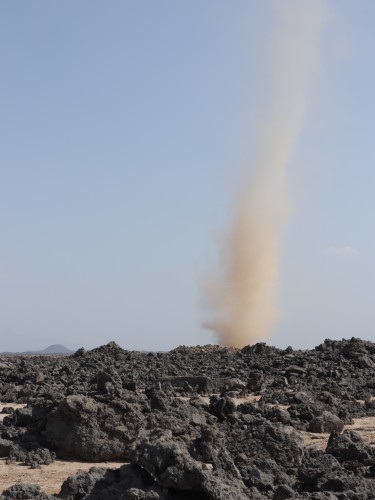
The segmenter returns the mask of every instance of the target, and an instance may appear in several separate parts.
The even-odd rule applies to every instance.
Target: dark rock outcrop
[[[348,429],[340,432],[357,418],[375,416],[375,344],[355,339],[336,341],[328,340],[310,351],[280,350],[262,343],[237,349],[214,346],[189,347],[181,346],[167,353],[146,353],[125,351],[113,342],[90,351],[80,349],[71,356],[17,356],[0,359],[0,400],[4,403],[25,403],[25,409],[9,410],[0,426],[0,455],[10,462],[16,461],[34,467],[50,463],[56,455],[103,462],[111,459],[130,460],[130,464],[113,471],[95,469],[71,477],[64,484],[59,498],[114,498],[176,500],[184,498],[228,500],[234,498],[275,499],[294,498],[358,500],[375,498],[375,461],[372,446],[364,443],[358,434]],[[320,451],[305,447],[301,431],[331,433],[326,450]],[[30,485],[20,485],[4,492],[3,498],[50,498]]]
[[[112,459],[127,458],[127,449],[129,445],[135,438],[144,420],[141,409],[138,405],[124,403],[123,407],[110,406],[85,396],[75,395],[77,396],[69,396],[61,402],[57,409],[48,415],[45,434],[46,441],[63,454],[93,461],[102,461]]]
[[[326,452],[332,455],[341,463],[348,461],[355,461],[369,465],[374,464],[374,453],[372,448],[364,443],[361,437],[357,432],[350,430],[345,430],[343,434],[332,433],[327,444]]]

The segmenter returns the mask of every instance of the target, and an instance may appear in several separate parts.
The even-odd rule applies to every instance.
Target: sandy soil
[[[363,418],[354,419],[354,424],[345,426],[344,429],[350,429],[359,433],[361,436],[364,442],[370,445],[375,446],[375,417],[367,417]],[[316,434],[318,433],[301,432],[302,436],[303,435],[305,446],[315,445],[318,450],[325,450],[329,437],[330,433],[324,433]]]
[[[327,445],[330,433],[315,433],[305,432],[301,431],[300,433],[302,434],[305,446],[314,446],[317,450],[321,450],[324,451]],[[347,426],[344,428],[352,428],[352,426]]]
[[[6,415],[6,414],[1,413],[2,409],[5,407],[13,407],[14,409],[18,408],[22,408],[27,405],[22,404],[10,403],[7,404],[1,403],[0,404],[0,421],[1,423]]]
[[[110,462],[100,463],[60,460],[56,460],[51,464],[47,466],[43,466],[39,469],[32,469],[21,464],[13,464],[7,465],[4,459],[0,459],[0,492],[12,485],[21,482],[35,484],[39,485],[43,491],[49,494],[59,493],[62,484],[67,477],[80,471],[86,471],[93,467],[117,468],[121,466],[123,462]]]

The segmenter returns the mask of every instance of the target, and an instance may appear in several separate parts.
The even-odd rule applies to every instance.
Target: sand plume
[[[280,240],[288,212],[287,167],[292,157],[302,126],[307,104],[307,93],[317,57],[319,37],[328,17],[327,6],[324,1],[284,0],[273,4],[275,23],[269,42],[265,75],[260,71],[260,78],[264,77],[263,95],[259,96],[263,103],[260,118],[255,127],[256,137],[252,137],[252,144],[256,144],[248,163],[247,176],[238,197],[230,228],[222,244],[217,270],[209,280],[207,299],[215,318],[203,326],[214,331],[221,345],[240,347],[268,334],[275,326],[279,317],[278,290]]]

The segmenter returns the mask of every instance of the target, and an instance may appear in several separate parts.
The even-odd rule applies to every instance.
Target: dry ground
[[[375,417],[366,417],[364,418],[353,419],[355,424],[345,426],[344,429],[350,429],[359,433],[365,443],[370,445],[375,446]],[[330,433],[324,433],[316,434],[308,432],[302,432],[304,442],[306,446],[315,445],[318,450],[323,450],[326,448]]]
[[[0,492],[12,485],[21,482],[35,484],[39,485],[43,491],[49,494],[59,493],[62,484],[67,477],[80,471],[87,471],[92,467],[119,468],[122,462],[91,463],[79,461],[56,460],[51,464],[47,466],[43,466],[39,469],[32,469],[26,466],[19,464],[13,464],[7,465],[4,459],[0,459]]]

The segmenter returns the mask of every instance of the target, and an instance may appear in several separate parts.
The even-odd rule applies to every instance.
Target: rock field
[[[375,499],[375,453],[373,448],[375,407],[375,344],[354,338],[340,341],[327,340],[313,350],[295,351],[291,348],[280,350],[262,343],[238,349],[214,346],[180,347],[166,353],[143,353],[123,350],[113,342],[90,351],[80,349],[71,356],[17,356],[0,358],[0,399],[2,411],[0,422],[0,456],[11,467],[42,468],[47,477],[54,464],[72,461],[95,462],[95,466],[68,476],[57,494],[32,484],[17,483],[2,492],[0,499],[181,500],[303,499],[350,500]],[[112,461],[120,461],[124,464],[117,466]]]

